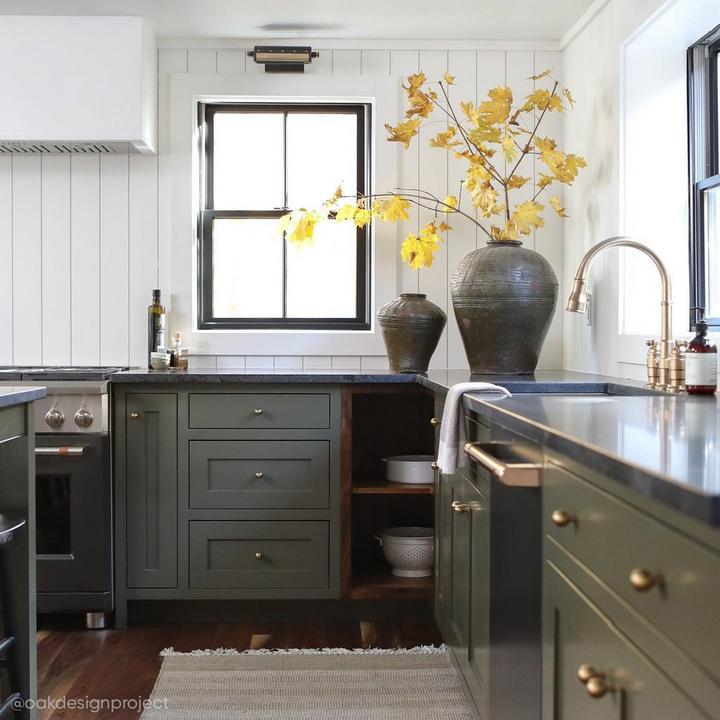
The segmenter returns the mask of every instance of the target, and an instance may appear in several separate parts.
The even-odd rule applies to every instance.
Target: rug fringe
[[[159,655],[163,657],[190,656],[224,656],[299,655],[406,655],[429,654],[441,654],[446,653],[446,646],[442,644],[438,646],[432,645],[425,645],[408,648],[389,649],[381,648],[326,648],[318,649],[304,648],[239,650],[232,648],[200,649],[185,652],[177,651],[172,647],[164,648]]]

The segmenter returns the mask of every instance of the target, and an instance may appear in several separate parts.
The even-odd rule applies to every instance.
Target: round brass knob
[[[606,695],[611,689],[607,682],[605,675],[601,673],[598,673],[589,678],[585,685],[588,695],[593,698],[598,699]]]
[[[436,417],[432,417],[430,421],[430,423],[433,427],[437,427],[441,424],[441,420],[440,419]]]
[[[582,664],[578,669],[577,674],[578,678],[582,684],[586,684],[592,677],[598,674],[595,668],[588,664]]]
[[[264,477],[264,473],[260,471],[255,473],[255,478],[257,479],[261,479]]]
[[[131,419],[137,419],[140,417],[140,413],[136,412],[131,412],[129,416],[130,416]]]
[[[256,416],[263,414],[263,409],[261,408],[257,408],[253,411]]]
[[[563,510],[559,509],[554,510],[551,517],[554,524],[559,527],[565,527],[571,523],[575,522],[575,517]]]
[[[263,553],[261,552],[256,552],[255,554],[255,558],[258,560],[262,560],[264,557]]]
[[[437,470],[438,468],[438,463],[435,461],[434,460],[431,464],[431,468],[434,470]]]
[[[631,570],[629,577],[630,582],[634,589],[640,592],[646,592],[661,582],[660,577],[643,568],[635,568]]]
[[[462,513],[467,512],[470,508],[469,504],[460,502],[456,500],[451,503],[451,507],[454,512],[458,513]]]

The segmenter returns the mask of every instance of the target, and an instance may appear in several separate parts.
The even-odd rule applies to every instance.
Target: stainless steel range
[[[47,397],[35,403],[36,459],[37,612],[85,612],[88,627],[105,627],[107,614],[113,610],[112,497],[109,377],[122,367],[54,367],[20,368],[0,368],[0,384],[28,384],[48,387]]]

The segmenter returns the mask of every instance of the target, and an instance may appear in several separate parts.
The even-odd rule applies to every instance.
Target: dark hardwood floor
[[[137,625],[125,630],[88,631],[63,620],[42,620],[38,636],[38,668],[39,698],[65,698],[73,700],[146,698],[152,689],[161,663],[158,653],[164,648],[171,646],[180,651],[220,647],[241,649],[278,648],[369,647],[402,648],[425,644],[438,644],[442,641],[434,624],[418,622],[325,622],[221,623],[192,623]],[[108,708],[96,711],[61,708],[39,712],[40,718],[83,720],[94,718],[101,720],[133,720],[141,713],[127,710],[112,711]]]

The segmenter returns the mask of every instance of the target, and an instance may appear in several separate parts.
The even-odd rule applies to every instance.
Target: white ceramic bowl
[[[385,558],[392,567],[392,574],[401,577],[425,577],[431,575],[434,562],[434,532],[432,528],[420,527],[396,527],[384,530],[378,538],[382,546]]]
[[[391,482],[403,484],[432,484],[434,481],[434,473],[432,465],[434,458],[432,455],[399,455],[383,459],[386,465],[386,479]]]

